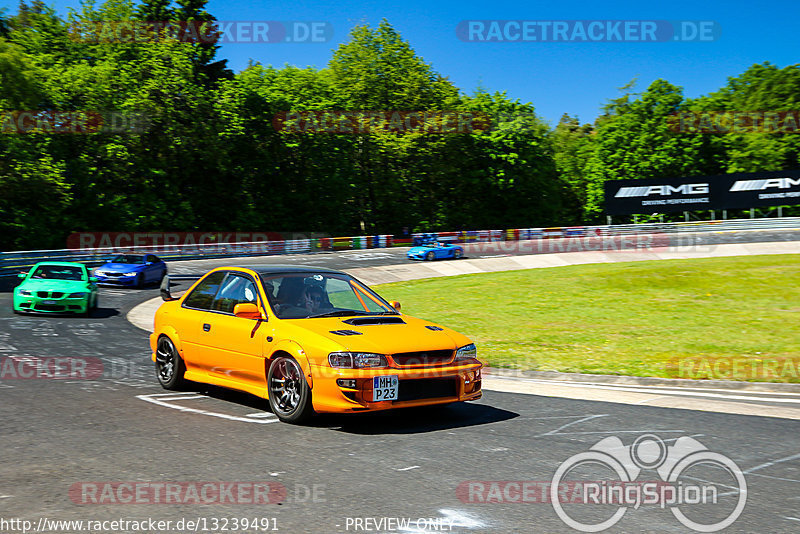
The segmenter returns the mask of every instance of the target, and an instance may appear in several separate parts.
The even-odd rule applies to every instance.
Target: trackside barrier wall
[[[112,254],[123,253],[156,254],[166,260],[259,256],[290,254],[353,249],[387,248],[396,245],[411,245],[412,238],[395,239],[390,235],[342,237],[273,241],[120,247],[0,252],[0,276],[9,276],[28,269],[39,261],[60,261],[81,262],[93,266],[103,264]],[[800,229],[800,217],[632,224],[603,226],[588,226],[513,229],[501,230],[477,230],[450,232],[415,233],[412,237],[428,236],[448,242],[471,243],[476,242],[529,240],[594,236],[641,235],[646,234],[742,231],[753,230]]]
[[[564,236],[564,232],[563,228],[556,227],[547,228],[543,229],[544,238],[550,239],[551,238],[559,238]]]
[[[569,227],[564,229],[564,235],[567,237],[583,237],[587,235],[585,227]]]

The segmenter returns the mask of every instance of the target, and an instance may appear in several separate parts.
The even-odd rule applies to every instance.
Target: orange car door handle
[[[207,323],[204,323],[203,326],[203,330],[206,332],[210,331],[211,327],[211,325]]]

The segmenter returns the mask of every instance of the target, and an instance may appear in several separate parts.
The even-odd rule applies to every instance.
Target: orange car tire
[[[270,366],[267,379],[268,398],[271,410],[281,421],[296,424],[303,422],[313,415],[312,396],[311,390],[306,381],[302,368],[294,358],[287,356],[278,356]]]
[[[186,380],[184,379],[185,365],[177,349],[172,341],[168,336],[163,335],[158,338],[155,365],[157,379],[163,388],[169,390],[174,390],[179,389],[185,384]]]

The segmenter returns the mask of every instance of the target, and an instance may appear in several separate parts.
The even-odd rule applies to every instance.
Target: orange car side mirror
[[[400,311],[401,310],[401,306],[400,302],[396,301],[390,301],[389,303],[396,311]]]
[[[261,319],[263,318],[260,310],[255,304],[251,303],[241,303],[235,305],[233,312],[236,317],[251,319]]]

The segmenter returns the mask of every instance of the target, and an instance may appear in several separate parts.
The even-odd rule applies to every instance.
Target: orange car
[[[481,364],[476,358],[476,348],[469,338],[445,327],[399,313],[400,303],[389,303],[347,273],[315,267],[265,266],[261,267],[222,267],[212,270],[191,286],[182,298],[171,297],[168,277],[161,286],[163,302],[155,316],[155,329],[150,339],[158,380],[165,389],[176,389],[186,380],[217,385],[244,391],[267,399],[274,414],[282,421],[298,423],[316,412],[345,413],[450,403],[481,398]]]

